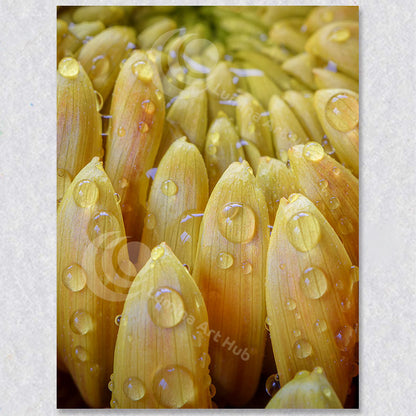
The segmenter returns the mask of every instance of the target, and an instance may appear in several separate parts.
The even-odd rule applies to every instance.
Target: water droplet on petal
[[[306,252],[314,248],[318,243],[321,236],[321,232],[319,222],[313,214],[305,213],[297,213],[287,223],[286,229],[289,240],[296,249],[302,252]]]
[[[216,394],[216,389],[214,384],[210,384],[209,389],[209,393],[211,398],[213,398]]]
[[[121,200],[121,198],[119,194],[118,193],[114,193],[114,197],[117,204],[120,204]]]
[[[148,312],[154,324],[162,328],[170,328],[179,324],[185,316],[185,309],[182,296],[174,289],[167,287],[159,287],[153,292],[148,301]]]
[[[169,366],[158,371],[153,378],[153,393],[158,403],[167,408],[181,408],[194,400],[195,390],[194,381],[191,373],[186,368],[179,366]]]
[[[94,92],[96,97],[96,106],[97,112],[100,112],[101,108],[102,109],[104,102],[102,95],[99,92],[95,90]]]
[[[145,394],[145,387],[143,383],[139,378],[133,377],[128,377],[124,382],[123,386],[123,390],[126,396],[130,399],[134,401],[138,401],[138,400],[142,399]]]
[[[161,184],[161,189],[163,194],[167,196],[172,196],[177,194],[178,190],[178,188],[175,182],[171,180],[168,179]]]
[[[148,213],[145,218],[144,224],[145,222],[145,227],[150,230],[152,230],[155,228],[156,224],[156,218],[154,214],[150,213]]]
[[[359,270],[358,266],[353,265],[350,269],[350,274],[351,280],[354,284],[355,283],[359,281]]]
[[[110,68],[110,61],[108,57],[104,55],[99,55],[92,59],[92,64],[90,73],[91,77],[89,78],[97,78],[105,75],[109,72]]]
[[[63,58],[60,62],[58,67],[58,71],[60,75],[68,79],[75,79],[78,75],[80,71],[80,67],[78,61],[75,59],[71,57],[66,57],[68,58]]]
[[[315,321],[314,326],[316,330],[318,333],[322,333],[326,331],[327,329],[327,324],[325,320],[323,319],[319,319]]]
[[[294,350],[295,354],[298,358],[303,359],[309,357],[312,353],[312,348],[311,344],[307,341],[303,339],[296,341],[294,345]]]
[[[320,268],[316,267],[308,267],[304,272],[300,280],[300,286],[305,296],[311,299],[318,299],[324,295],[327,289],[327,280],[324,272]]]
[[[110,380],[108,384],[108,389],[111,393],[112,392],[114,388],[114,384],[112,380]]]
[[[331,396],[331,391],[328,387],[324,387],[326,388],[323,388],[322,393],[329,399]]]
[[[321,190],[326,190],[326,189],[328,186],[328,181],[325,179],[321,179],[320,181],[319,179],[318,185]]]
[[[226,239],[233,243],[247,243],[253,239],[256,229],[256,217],[252,209],[244,203],[227,203],[219,212],[217,218],[219,230]]]
[[[335,196],[334,196],[330,198],[328,202],[329,208],[332,210],[334,210],[340,207],[340,203],[339,199]]]
[[[139,61],[132,64],[132,70],[134,74],[140,80],[146,83],[150,82],[152,80],[153,74],[153,70],[151,66],[148,62],[143,61]]]
[[[89,355],[87,351],[81,346],[76,346],[73,351],[73,356],[74,354],[75,359],[81,362],[85,362],[89,359]]]
[[[351,33],[349,29],[345,28],[340,28],[342,29],[338,29],[329,35],[329,40],[341,43],[346,41],[347,40],[351,37]]]
[[[100,247],[104,243],[109,243],[110,238],[114,238],[114,233],[119,232],[119,225],[118,221],[116,217],[110,213],[105,211],[102,211],[95,214],[90,221],[88,225],[88,235],[90,240],[96,247]]]
[[[270,397],[273,397],[280,388],[280,382],[278,374],[271,374],[267,379],[265,384],[265,388],[267,393]]]
[[[303,155],[307,160],[314,161],[321,161],[325,154],[325,152],[323,148],[319,143],[315,142],[310,142],[305,145],[304,146],[303,151]]]
[[[113,408],[119,408],[119,405],[116,399],[112,399],[110,402],[110,407]]]
[[[153,115],[156,109],[156,107],[154,103],[150,100],[146,100],[142,102],[142,107],[148,115]]]
[[[250,274],[252,271],[252,266],[250,262],[246,261],[242,263],[241,264],[242,273],[245,275]]]
[[[117,326],[120,326],[120,323],[122,316],[121,314],[116,316],[114,321]]]
[[[121,189],[124,189],[128,187],[129,185],[129,180],[127,178],[123,178],[119,180],[119,184]]]
[[[296,304],[295,300],[294,300],[290,298],[288,299],[287,299],[286,303],[286,307],[288,310],[292,310],[296,309]]]
[[[62,277],[63,284],[70,290],[74,292],[80,291],[85,287],[87,278],[86,274],[83,268],[79,265],[74,263],[66,268],[63,272]]]
[[[220,252],[217,256],[216,261],[217,266],[222,269],[226,269],[230,268],[233,264],[234,260],[232,255],[228,253],[224,252]]]
[[[208,368],[209,365],[211,361],[209,354],[207,352],[203,352],[199,358],[198,357],[198,362],[201,368]]]
[[[215,155],[217,152],[217,146],[216,146],[213,144],[209,144],[206,149],[206,153],[210,155]]]
[[[354,347],[356,339],[356,335],[354,330],[351,326],[347,325],[345,325],[339,329],[336,334],[335,338],[337,347],[342,351],[347,351]]]
[[[164,252],[164,248],[161,246],[157,246],[153,248],[151,252],[151,256],[152,260],[156,261],[157,260],[163,256],[165,251]]]
[[[345,93],[341,93],[333,96],[328,102],[326,106],[325,113],[329,124],[338,131],[345,132],[350,131],[358,125],[359,119],[359,101],[354,97]]]
[[[271,322],[270,316],[269,318],[268,315],[265,319],[265,327],[266,331],[270,332]]]
[[[354,229],[352,224],[350,220],[346,217],[341,217],[338,222],[338,224],[339,232],[344,235],[347,235],[352,233]]]
[[[119,127],[117,132],[119,137],[124,137],[126,133],[126,131],[124,127],[121,126]]]
[[[143,121],[139,123],[139,130],[143,133],[147,133],[149,130],[149,125],[145,122]]]
[[[91,181],[86,179],[78,182],[75,186],[73,192],[74,201],[75,201],[77,205],[83,208],[89,207],[95,204],[98,199],[99,195],[99,190],[97,186],[94,181]]]
[[[76,334],[80,335],[84,335],[93,329],[93,321],[91,316],[88,312],[81,310],[76,310],[72,315],[70,319],[70,326],[72,331]]]

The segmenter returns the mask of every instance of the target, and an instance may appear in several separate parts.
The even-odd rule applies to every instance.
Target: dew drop
[[[116,326],[120,326],[120,322],[122,317],[121,313],[119,316],[118,314],[115,318],[114,322]]]
[[[162,328],[170,328],[179,324],[185,316],[185,309],[182,296],[174,289],[167,287],[158,287],[151,295],[148,300],[148,312],[154,324]]]
[[[323,191],[327,189],[328,187],[328,181],[326,179],[322,179],[320,180],[319,180],[318,184],[319,188]]]
[[[95,204],[98,199],[99,195],[99,190],[97,186],[94,181],[91,181],[86,179],[78,182],[75,186],[73,190],[73,196],[75,201],[77,205],[83,208],[89,207]]]
[[[325,152],[323,148],[319,143],[315,142],[310,142],[305,145],[304,146],[303,151],[303,155],[307,160],[314,161],[318,161],[322,160],[325,154]]]
[[[145,227],[150,230],[152,230],[155,228],[156,224],[156,218],[154,214],[150,213],[148,213],[145,218]]]
[[[124,127],[121,126],[119,127],[117,132],[119,137],[124,137],[126,135],[126,131]]]
[[[273,397],[280,388],[280,382],[278,374],[271,374],[267,379],[265,384],[265,388],[267,393],[270,397]]]
[[[338,221],[338,225],[339,231],[341,234],[346,235],[351,234],[353,231],[353,226],[350,220],[346,217],[341,217]]]
[[[218,267],[222,269],[226,269],[230,268],[233,264],[234,260],[232,255],[228,253],[224,252],[220,252],[217,256],[216,259],[216,263]]]
[[[358,266],[353,265],[350,269],[350,277],[352,282],[355,283],[359,282],[359,270]]]
[[[314,373],[321,375],[323,374],[323,368],[319,366],[317,368],[316,366],[313,370]]]
[[[295,201],[299,198],[299,194],[297,193],[291,193],[293,194],[289,195],[288,201],[289,203],[293,203]]]
[[[95,214],[88,224],[88,235],[90,240],[96,247],[100,247],[103,243],[108,242],[111,237],[114,237],[114,233],[119,232],[119,225],[118,221],[116,217],[110,213],[105,211],[102,211]]]
[[[129,180],[125,178],[123,178],[119,180],[119,184],[121,189],[124,189],[128,187],[129,185]]]
[[[314,248],[318,243],[321,236],[321,232],[319,222],[313,214],[305,213],[302,212],[294,215],[287,223],[286,229],[289,240],[296,249],[302,252],[306,252]]]
[[[145,122],[143,121],[139,123],[139,130],[143,133],[147,133],[149,130],[149,125]]]
[[[303,339],[296,341],[294,345],[294,350],[295,354],[298,358],[303,359],[309,357],[312,353],[312,347],[310,343],[304,339]]]
[[[118,193],[114,193],[114,197],[117,205],[118,204],[119,205],[121,201],[121,198],[119,194]]]
[[[58,71],[60,75],[68,79],[76,79],[80,71],[80,66],[77,60],[71,57],[66,57],[68,58],[63,58],[60,62],[58,67]]]
[[[335,150],[328,139],[327,138],[323,138],[322,141],[322,146],[327,154],[329,155],[333,155],[335,152]]]
[[[146,100],[142,102],[142,107],[148,115],[153,115],[156,109],[156,108],[155,104],[151,101],[150,100]]]
[[[359,101],[354,97],[345,93],[341,93],[333,96],[328,102],[326,106],[325,113],[329,124],[338,131],[345,132],[350,131],[358,125],[359,119]]]
[[[331,396],[331,391],[328,387],[324,387],[326,388],[323,388],[322,392],[324,396],[325,396],[329,399]]]
[[[285,270],[286,266],[284,263],[281,263],[279,266],[279,267],[281,270]]]
[[[256,229],[256,217],[252,209],[248,206],[242,203],[236,203],[232,202],[224,205],[222,209],[218,212],[217,220],[220,232],[226,239],[233,243],[248,243],[254,236]]]
[[[299,379],[305,378],[309,376],[310,374],[310,372],[306,370],[301,370],[296,373],[294,378]]]
[[[210,398],[213,398],[216,394],[216,389],[214,384],[210,384],[209,389]]]
[[[324,333],[327,329],[327,324],[325,320],[323,319],[319,319],[315,321],[314,326],[315,330],[319,333]]]
[[[343,29],[339,29],[330,34],[329,39],[330,40],[332,41],[341,43],[346,41],[347,40],[351,37],[351,33],[349,29],[345,28],[341,28]]]
[[[291,311],[295,309],[296,309],[296,303],[294,299],[288,298],[285,305],[286,305],[286,309]]]
[[[252,266],[250,262],[246,261],[242,263],[241,264],[242,273],[245,275],[251,274],[252,270]]]
[[[195,346],[199,348],[200,347],[202,346],[202,342],[203,338],[202,333],[200,331],[196,331],[193,335],[192,333],[192,339],[195,344]]]
[[[152,260],[156,261],[157,260],[163,256],[165,252],[163,247],[159,245],[159,246],[154,247],[151,252],[151,256]]]
[[[151,81],[153,76],[153,70],[151,66],[148,62],[143,61],[139,61],[132,64],[132,69],[133,73],[139,80],[144,82],[147,83]]]
[[[345,325],[339,329],[336,334],[335,338],[337,347],[342,351],[347,351],[354,347],[356,339],[356,335],[354,330],[351,326],[347,325]]]
[[[91,78],[97,78],[107,74],[109,72],[110,68],[110,60],[104,55],[100,55],[93,58],[92,62],[91,71]]]
[[[342,298],[340,302],[341,309],[345,312],[349,311],[351,309],[352,305],[351,300],[347,297],[343,298]]]
[[[199,358],[198,359],[198,363],[201,368],[208,368],[209,365],[211,361],[209,354],[207,352],[203,352]]]
[[[162,193],[167,196],[172,196],[177,194],[178,190],[178,188],[175,182],[169,179],[163,182],[162,181],[161,187]]]
[[[155,94],[157,99],[160,101],[162,101],[164,99],[164,95],[160,90],[156,90]]]
[[[193,401],[195,393],[194,381],[192,375],[186,368],[179,366],[170,366],[161,369],[156,373],[153,379],[153,393],[158,403],[167,408],[180,408]]]
[[[70,319],[70,327],[72,331],[76,334],[80,335],[84,335],[93,329],[93,321],[91,316],[88,312],[81,310],[76,310],[72,315]]]
[[[139,378],[133,377],[129,377],[124,381],[123,388],[124,394],[130,399],[134,401],[137,401],[143,398],[145,394],[145,387],[143,383]]]
[[[119,408],[119,405],[116,399],[112,399],[110,402],[110,407],[113,408]]]
[[[81,346],[76,346],[73,351],[74,358],[77,360],[81,362],[85,362],[89,359],[89,355],[87,351]]]
[[[329,207],[331,210],[335,210],[340,207],[340,203],[339,199],[335,196],[334,196],[330,198],[328,202]]]
[[[294,331],[293,329],[293,334],[294,338],[299,338],[301,335],[301,331],[297,329],[295,329]]]
[[[271,322],[271,321],[270,317],[267,316],[265,320],[265,327],[266,331],[270,332]]]
[[[108,390],[111,392],[113,392],[114,386],[114,384],[112,380],[110,380],[108,384]]]
[[[296,320],[297,319],[301,319],[301,316],[299,312],[296,312],[295,315]]]
[[[335,176],[338,176],[340,173],[340,168],[336,166],[332,168],[332,171]]]
[[[101,108],[102,109],[104,102],[102,95],[99,92],[95,90],[94,92],[96,97],[96,106],[97,112],[100,112]]]
[[[66,268],[63,272],[62,277],[63,284],[70,290],[74,292],[80,291],[84,288],[86,284],[87,278],[86,274],[83,268],[79,265],[74,263]]]
[[[311,299],[318,299],[323,296],[327,289],[327,280],[324,272],[320,268],[316,267],[310,267],[305,269],[302,276],[300,280],[300,286],[305,296]]]

